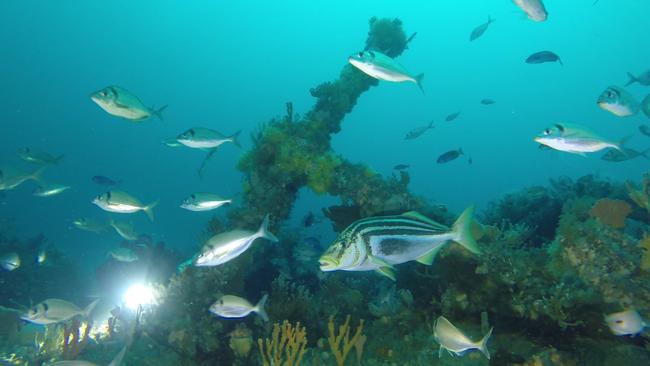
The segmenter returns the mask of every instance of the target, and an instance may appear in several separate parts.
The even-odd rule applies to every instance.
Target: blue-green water
[[[308,91],[323,82],[337,78],[349,55],[362,50],[371,16],[400,18],[407,36],[418,32],[398,61],[413,73],[424,73],[424,96],[413,84],[381,82],[362,95],[351,113],[344,118],[341,132],[332,136],[332,151],[388,177],[396,164],[410,164],[410,191],[444,205],[456,213],[474,203],[479,211],[508,194],[564,176],[574,179],[590,174],[615,182],[636,181],[649,169],[644,157],[614,164],[600,159],[601,153],[582,156],[540,149],[532,138],[545,128],[559,122],[583,123],[613,141],[632,135],[627,146],[642,151],[650,146],[650,138],[639,133],[638,125],[650,123],[643,113],[622,119],[599,108],[595,100],[608,85],[625,85],[627,72],[640,73],[650,68],[648,41],[650,4],[645,0],[547,1],[548,22],[532,23],[511,1],[466,1],[462,2],[390,1],[245,1],[239,2],[179,1],[6,1],[0,4],[0,112],[1,116],[0,163],[30,172],[35,166],[21,161],[15,152],[24,146],[66,157],[59,164],[45,169],[44,180],[72,186],[71,190],[49,198],[33,197],[34,181],[1,193],[0,217],[11,222],[4,230],[22,241],[41,234],[87,277],[85,292],[96,291],[94,272],[107,261],[105,253],[122,241],[113,231],[97,235],[75,229],[71,222],[78,217],[106,217],[106,213],[90,202],[106,189],[92,182],[90,177],[101,174],[124,182],[119,186],[146,203],[161,200],[152,223],[142,213],[114,216],[134,223],[137,230],[190,258],[200,247],[207,224],[213,214],[224,218],[230,207],[211,212],[189,212],[178,207],[191,192],[210,191],[241,201],[245,176],[236,168],[239,158],[253,146],[249,135],[270,119],[284,116],[286,101],[302,116],[315,101]],[[137,124],[108,115],[89,99],[90,93],[109,85],[122,85],[149,105],[166,106],[163,122],[153,119]],[[242,129],[241,149],[229,144],[222,146],[208,163],[203,179],[196,172],[206,153],[193,149],[167,147],[160,142],[195,126],[209,127],[229,135]],[[284,226],[295,229],[308,211],[319,213],[323,207],[339,204],[337,196],[317,195],[304,188]],[[530,54],[549,49],[561,56],[564,65],[553,63],[531,65],[523,62]],[[302,235],[317,235],[326,245],[335,235],[326,218]],[[469,42],[469,32],[489,17],[497,19],[477,41]],[[439,154],[461,147],[466,155],[447,164],[435,164]],[[436,127],[415,140],[404,140],[404,134],[433,120]],[[650,93],[650,87],[635,84],[626,88],[639,102]],[[445,116],[460,111],[458,119],[446,123]],[[485,97],[497,101],[488,107],[478,102]],[[42,295],[25,290],[36,303]],[[0,305],[13,306],[2,298]]]

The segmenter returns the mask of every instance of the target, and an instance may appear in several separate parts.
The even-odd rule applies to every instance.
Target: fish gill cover
[[[471,1],[470,9],[441,4],[378,5],[364,2],[363,12],[346,4],[253,3],[224,6],[116,4],[39,4],[7,5],[0,37],[10,46],[4,107],[15,122],[1,151],[0,194],[0,363],[15,365],[479,365],[649,365],[647,325],[650,312],[650,185],[642,123],[650,112],[642,63],[649,50],[629,40],[627,31],[610,30],[611,20],[647,28],[647,23],[634,17],[649,5],[618,6],[605,2],[574,4],[521,0],[506,5]],[[576,51],[572,44],[586,44],[585,38],[606,38],[611,49],[636,44],[620,61],[610,49],[597,59],[584,58],[596,45]],[[400,14],[400,18],[371,17],[364,45],[359,20],[372,14]],[[221,51],[205,59],[191,54],[207,45]],[[243,119],[266,120],[245,137]],[[628,75],[612,66],[635,67]],[[25,24],[44,24],[24,34]],[[434,42],[437,50],[417,59]],[[337,77],[330,65],[344,65]],[[33,58],[33,52],[43,52],[51,57]],[[314,87],[317,78],[334,78]],[[575,11],[586,15],[576,23]]]

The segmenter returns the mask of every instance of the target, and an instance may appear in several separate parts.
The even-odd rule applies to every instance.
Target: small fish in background
[[[28,174],[24,174],[16,172],[11,173],[7,171],[0,170],[0,191],[11,190],[16,188],[22,184],[28,181],[32,180],[38,182],[40,181],[41,177],[44,167],[42,167],[37,170],[33,172]]]
[[[45,249],[42,249],[38,251],[36,258],[36,263],[40,265],[43,265],[47,259],[47,253]]]
[[[168,107],[166,105],[158,109],[148,107],[142,103],[140,99],[132,93],[122,87],[116,86],[110,86],[91,94],[90,98],[105,111],[110,114],[133,122],[141,122],[147,120],[153,115],[162,121],[163,119],[162,112]]]
[[[39,197],[49,197],[57,195],[71,188],[70,186],[55,184],[47,184],[45,185],[41,184],[33,191],[33,195]]]
[[[241,147],[238,141],[241,130],[230,136],[226,136],[217,131],[211,129],[200,127],[194,127],[184,132],[177,136],[177,141],[183,145],[191,148],[208,149],[215,149],[221,145],[228,142],[233,143],[236,147]]]
[[[637,311],[633,309],[627,309],[629,310],[610,314],[605,316],[605,321],[611,332],[618,336],[634,336],[643,332],[646,327],[650,326],[649,324],[643,321],[643,320]]]
[[[472,157],[469,157],[468,160],[468,165],[472,165],[473,164],[473,160]]]
[[[233,199],[225,199],[215,194],[211,193],[201,192],[192,194],[181,203],[180,207],[192,211],[196,211],[196,212],[213,210],[222,206],[226,204],[231,204]]]
[[[380,52],[371,50],[367,50],[349,56],[348,62],[366,74],[376,79],[392,82],[414,82],[423,93],[422,81],[424,74],[413,75],[406,70],[400,63],[388,56]]]
[[[405,135],[405,140],[412,140],[417,138],[421,136],[430,129],[434,129],[434,121],[431,121],[429,125],[417,127],[410,131]]]
[[[128,263],[136,261],[139,259],[138,255],[131,249],[123,247],[118,247],[120,248],[115,248],[107,252],[107,256],[110,257],[119,262],[123,262]]]
[[[302,222],[302,226],[308,228],[306,227],[311,227],[315,222],[315,215],[310,211],[303,217]]]
[[[64,155],[56,156],[56,157],[46,152],[40,151],[36,151],[28,147],[17,150],[18,156],[23,160],[34,164],[43,165],[55,165],[59,163],[64,157]]]
[[[551,62],[559,62],[561,66],[563,63],[558,55],[551,51],[541,51],[532,54],[527,58],[525,62],[529,64],[539,64]]]
[[[473,41],[481,37],[488,28],[495,20],[488,16],[488,18],[487,22],[480,25],[473,29],[473,31],[471,32],[469,40]]]
[[[601,93],[597,100],[597,104],[603,109],[619,117],[626,117],[636,115],[640,109],[640,105],[630,93],[619,87],[615,86],[610,86]]]
[[[169,138],[162,141],[163,144],[169,147],[178,147],[185,146],[179,142],[178,142],[177,138]]]
[[[139,238],[139,234],[136,232],[132,223],[121,222],[117,222],[111,218],[109,224],[122,238],[128,241],[134,241]]]
[[[248,316],[250,313],[255,312],[265,321],[269,321],[265,308],[266,302],[268,298],[268,295],[264,295],[256,305],[252,305],[248,300],[237,296],[229,295],[224,295],[216,301],[210,306],[209,311],[219,316],[227,318],[240,318]]]
[[[600,159],[611,162],[621,162],[631,160],[641,156],[645,158],[650,160],[650,156],[648,155],[650,152],[650,148],[640,152],[636,150],[629,148],[622,148],[622,150],[611,149],[606,152]]]
[[[636,76],[631,73],[629,72],[628,71],[627,75],[629,79],[627,83],[625,85],[626,87],[631,85],[635,83],[638,83],[644,86],[650,86],[650,70],[648,70]]]
[[[155,201],[147,205],[143,205],[140,201],[126,192],[113,190],[97,196],[92,202],[101,208],[106,211],[118,213],[134,213],[140,211],[144,212],[152,222],[154,221],[153,208],[157,207],[158,201]]]
[[[640,125],[638,128],[641,134],[645,135],[646,136],[650,137],[650,127],[646,125]]]
[[[398,164],[393,167],[394,170],[399,170],[397,171],[405,170],[411,167],[407,164]]]
[[[521,10],[525,12],[529,19],[538,22],[543,22],[547,20],[548,16],[546,9],[542,0],[514,0],[514,2]]]
[[[106,186],[115,186],[121,184],[121,179],[120,181],[116,181],[108,177],[101,175],[96,175],[91,178],[91,180],[95,183],[99,185]]]
[[[74,220],[73,223],[74,226],[79,229],[82,230],[95,233],[100,233],[105,231],[109,226],[106,222],[91,218],[80,218]]]
[[[616,143],[604,139],[586,127],[574,124],[559,123],[547,128],[534,138],[535,141],[550,147],[556,150],[561,151],[578,154],[583,156],[587,153],[597,152],[608,148],[612,148],[618,150],[622,150],[625,140]]]
[[[0,267],[7,271],[12,271],[20,267],[21,265],[21,260],[19,256],[16,252],[12,252],[6,254],[1,257],[0,258]]]
[[[195,262],[195,266],[216,266],[227,262],[237,257],[249,249],[256,239],[261,238],[274,242],[278,241],[277,237],[268,231],[269,219],[268,213],[264,218],[257,232],[253,232],[246,230],[237,229],[230,231],[218,234],[209,239],[202,249]]]
[[[485,98],[481,100],[480,103],[484,105],[491,105],[496,103],[497,102],[493,100],[488,98]]]
[[[490,359],[490,354],[487,348],[487,343],[493,331],[493,326],[480,341],[474,342],[448,320],[443,316],[439,316],[434,325],[434,339],[440,344],[439,353],[439,357],[442,357],[443,350],[447,350],[452,355],[462,356],[467,350],[478,350],[483,353],[488,360]]]
[[[81,316],[87,318],[99,301],[100,300],[95,300],[84,309],[80,308],[74,304],[65,300],[57,299],[48,299],[32,307],[20,316],[21,319],[34,324],[41,325],[57,324],[71,319],[77,316]]]
[[[450,162],[456,159],[462,155],[464,154],[461,147],[458,150],[454,150],[448,151],[442,154],[437,158],[437,162],[438,164],[442,164]]]
[[[461,112],[459,110],[458,112],[452,113],[446,116],[445,121],[450,122],[458,118]]]

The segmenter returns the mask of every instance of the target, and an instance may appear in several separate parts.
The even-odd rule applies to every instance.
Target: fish
[[[215,149],[224,143],[231,142],[237,147],[241,147],[238,141],[241,130],[230,136],[225,136],[219,132],[211,129],[200,127],[194,127],[184,132],[177,136],[177,141],[183,145],[191,148],[208,149]]]
[[[257,232],[253,232],[245,230],[234,230],[218,234],[209,239],[194,263],[195,266],[216,266],[227,262],[237,257],[246,251],[253,243],[256,239],[261,238],[274,242],[279,241],[272,233],[268,231],[269,215],[267,214],[264,218],[262,224]]]
[[[601,93],[597,100],[597,104],[603,109],[619,117],[626,117],[636,115],[640,109],[640,105],[630,93],[619,87],[615,86],[610,86]]]
[[[650,70],[648,70],[636,76],[631,73],[629,72],[628,71],[627,75],[629,79],[627,83],[625,85],[626,87],[632,84],[637,83],[638,83],[645,86],[650,86]]]
[[[134,229],[133,224],[124,222],[116,222],[111,217],[109,224],[121,237],[128,241],[136,241],[139,237],[138,233]]]
[[[473,29],[473,31],[471,32],[469,40],[473,41],[481,37],[488,28],[495,20],[488,16],[488,20],[487,22],[480,25]]]
[[[36,258],[36,263],[40,265],[42,265],[47,259],[47,253],[45,249],[42,249],[38,251]]]
[[[468,165],[472,165],[473,164],[473,160],[472,157],[469,157],[468,160]]]
[[[240,318],[248,316],[252,312],[257,313],[264,321],[268,321],[269,319],[265,309],[265,305],[269,295],[264,295],[256,305],[252,305],[248,300],[234,295],[224,295],[216,301],[210,306],[209,311],[219,316],[227,318]]]
[[[523,11],[525,12],[529,19],[538,22],[545,22],[548,18],[548,14],[546,9],[542,0],[513,0],[516,5]]]
[[[80,360],[68,360],[66,361],[60,361],[52,363],[46,364],[43,366],[99,366],[96,364],[91,362]],[[123,359],[127,350],[126,344],[121,350],[115,357],[107,366],[119,366]]]
[[[48,197],[52,196],[57,195],[71,188],[70,186],[55,184],[48,184],[46,185],[40,185],[34,190],[33,195],[40,197]]]
[[[314,214],[310,211],[303,217],[302,221],[302,225],[305,227],[310,227],[316,222]]]
[[[438,251],[448,243],[453,241],[458,243],[473,253],[477,254],[481,252],[472,235],[472,227],[474,208],[469,206],[459,217],[451,228],[436,222],[416,212],[408,212],[401,215],[369,217],[354,222],[344,230],[321,256],[319,260],[321,271],[327,272],[339,270],[348,271],[369,271],[373,270],[395,281],[395,265],[411,261],[415,261],[427,265],[431,265]]]
[[[609,148],[613,148],[617,150],[621,150],[625,139],[617,143],[606,140],[599,136],[594,132],[583,126],[574,124],[559,123],[547,128],[534,138],[535,141],[550,147],[556,150],[578,154],[583,156],[587,153],[597,152]]]
[[[0,258],[0,267],[7,271],[12,271],[20,267],[21,265],[21,260],[19,255],[15,252],[11,252],[6,254],[1,257]]]
[[[458,158],[459,156],[464,154],[461,147],[457,150],[454,150],[448,151],[442,154],[437,158],[437,162],[438,164],[442,164],[447,163],[454,160]]]
[[[153,115],[162,121],[163,117],[162,112],[168,107],[166,105],[158,109],[144,105],[138,97],[124,88],[117,86],[109,86],[91,94],[90,98],[105,111],[111,115],[125,119],[134,122],[141,122],[147,120]]]
[[[622,148],[622,150],[611,149],[606,152],[601,158],[603,160],[613,162],[621,162],[630,160],[641,156],[645,158],[650,160],[649,152],[650,154],[650,148],[640,152],[636,150],[629,148]]]
[[[485,98],[481,100],[480,103],[484,105],[491,105],[496,103],[497,102],[491,99]]]
[[[45,169],[42,167],[32,173],[26,174],[15,172],[11,172],[4,170],[0,170],[0,191],[16,189],[15,188],[28,181],[32,180],[38,182],[40,181],[42,172]]]
[[[207,211],[215,209],[224,205],[232,203],[232,199],[226,199],[212,193],[201,192],[197,193],[193,193],[181,203],[180,207],[192,211]]]
[[[367,50],[352,55],[348,57],[348,62],[352,65],[366,74],[376,79],[392,82],[410,82],[415,83],[422,92],[424,92],[422,82],[424,74],[413,75],[409,72],[398,62],[392,58],[378,51],[371,50]]]
[[[487,343],[493,331],[493,326],[480,341],[474,342],[470,339],[460,330],[456,327],[447,319],[443,316],[439,316],[435,322],[434,327],[434,339],[440,344],[439,353],[439,357],[441,357],[443,350],[446,350],[452,355],[462,356],[465,351],[476,349],[483,353],[488,360],[490,359],[490,354],[487,348]]]
[[[113,190],[97,196],[92,202],[101,208],[106,211],[118,213],[134,213],[139,211],[143,211],[151,221],[154,221],[153,208],[158,205],[159,201],[155,201],[147,205],[143,205],[139,200],[127,193],[122,191]]]
[[[122,181],[116,181],[108,177],[100,175],[96,175],[91,178],[91,180],[95,183],[99,185],[106,186],[113,186],[121,184]]]
[[[36,151],[28,147],[18,149],[17,153],[20,158],[25,161],[36,164],[43,165],[55,165],[59,163],[64,157],[64,155],[54,156],[46,152],[40,151]]]
[[[179,142],[178,141],[176,137],[172,138],[169,138],[162,141],[163,144],[169,147],[178,147],[185,146]]]
[[[398,164],[393,167],[394,170],[405,170],[411,167],[407,164]]]
[[[29,309],[24,313],[20,315],[21,319],[34,324],[41,325],[46,325],[64,322],[77,316],[81,316],[87,318],[97,304],[99,300],[96,300],[91,303],[83,310],[74,304],[65,300],[57,299],[53,299],[48,299],[36,305]]]
[[[111,250],[107,252],[107,256],[108,256],[119,262],[124,262],[128,263],[136,261],[139,259],[138,255],[132,250],[128,248],[123,247],[119,247]]]
[[[551,51],[541,51],[532,54],[527,58],[525,62],[529,64],[538,64],[552,62],[559,62],[561,66],[563,63],[558,55]]]
[[[454,120],[458,118],[461,112],[459,111],[457,112],[452,113],[447,116],[446,115],[445,121],[449,122]]]
[[[641,133],[646,136],[650,137],[650,126],[644,125],[640,125],[638,128],[640,132]]]
[[[429,125],[417,127],[410,131],[405,135],[405,140],[412,140],[417,138],[424,134],[427,131],[434,128],[434,121],[431,121]]]
[[[95,219],[89,218],[81,218],[73,220],[73,225],[79,229],[86,231],[97,233],[103,232],[108,228],[108,224]]]
[[[650,95],[649,95],[645,97],[641,104],[641,108],[646,117],[650,118]]]
[[[610,314],[605,316],[605,322],[613,334],[620,336],[634,336],[643,332],[645,328],[650,326],[650,324],[643,321],[643,320],[637,311],[633,309],[629,309],[624,311]]]

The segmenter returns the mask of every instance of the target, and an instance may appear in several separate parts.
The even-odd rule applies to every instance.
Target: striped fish
[[[473,207],[469,207],[464,211],[451,228],[436,222],[416,212],[408,212],[402,215],[392,216],[371,217],[358,220],[345,229],[321,257],[319,261],[321,270],[326,271],[344,270],[349,271],[367,271],[374,270],[390,278],[395,280],[395,265],[415,260],[426,265],[431,265],[438,251],[446,244],[452,241],[457,242],[472,252],[479,254],[479,250],[471,232]]]

